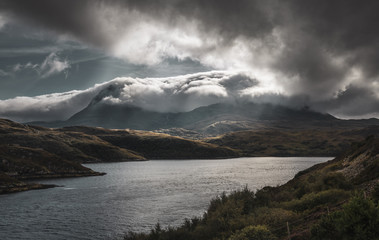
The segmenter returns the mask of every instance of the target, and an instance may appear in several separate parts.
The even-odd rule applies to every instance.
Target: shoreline
[[[58,187],[58,185],[50,184],[29,183],[24,183],[26,184],[18,184],[7,187],[1,187],[0,190],[0,195],[10,194],[15,193],[27,191],[31,190],[35,190],[46,189],[51,188]]]
[[[49,188],[60,187],[59,185],[51,184],[44,184],[32,182],[32,181],[36,181],[46,179],[52,179],[69,178],[84,177],[103,176],[107,174],[103,172],[94,172],[92,173],[85,173],[79,174],[81,173],[63,174],[54,174],[38,175],[22,177],[17,178],[9,177],[9,179],[14,180],[0,186],[0,195],[7,194],[22,192],[32,190],[47,189]]]

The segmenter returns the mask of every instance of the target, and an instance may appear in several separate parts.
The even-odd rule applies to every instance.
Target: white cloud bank
[[[108,104],[127,104],[139,107],[147,110],[165,112],[178,112],[189,111],[198,107],[218,103],[235,103],[248,101],[261,102],[285,105],[295,107],[301,107],[307,105],[316,110],[324,111],[347,118],[363,116],[368,113],[375,116],[379,116],[379,98],[374,94],[366,95],[367,90],[353,85],[334,97],[327,99],[314,100],[306,95],[287,95],[283,92],[279,91],[277,87],[258,80],[255,76],[248,72],[216,71],[163,78],[140,78],[120,77],[85,90],[78,90],[61,93],[56,93],[32,97],[18,97],[0,101],[0,117],[6,118],[20,122],[65,120],[92,103],[102,102]]]
[[[239,72],[211,71],[212,72],[199,73],[167,78],[146,78],[142,79],[138,78],[121,77],[102,84],[98,84],[93,87],[86,90],[78,90],[62,93],[56,93],[32,97],[20,97],[4,100],[0,100],[0,117],[7,118],[21,122],[40,121],[65,120],[88,105],[96,96],[101,96],[101,101],[111,104],[128,104],[140,107],[149,110],[167,112],[188,111],[198,107],[221,102],[228,102],[246,99],[264,94],[270,92],[269,86],[263,86],[252,76],[247,73]]]

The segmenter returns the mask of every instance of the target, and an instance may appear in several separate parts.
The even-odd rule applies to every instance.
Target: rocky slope
[[[336,160],[340,165],[340,169],[336,172],[342,173],[346,179],[356,185],[360,185],[362,189],[367,189],[370,193],[373,186],[379,182],[379,139],[372,136],[366,139],[366,141],[354,144],[349,152]]]

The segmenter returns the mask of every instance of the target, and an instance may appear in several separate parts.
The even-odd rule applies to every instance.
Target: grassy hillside
[[[69,132],[73,132],[82,133],[95,136],[115,146],[122,148],[131,150],[148,159],[210,159],[232,157],[237,157],[240,155],[235,151],[228,147],[221,147],[217,145],[196,140],[190,140],[178,137],[175,137],[165,134],[134,130],[110,130],[101,128],[81,127],[66,127],[58,130],[66,133]]]
[[[20,124],[6,120],[0,119],[0,145],[10,146],[10,145],[42,150],[50,153],[70,161],[79,163],[88,162],[116,161],[135,160],[140,160],[144,158],[128,150],[117,147],[95,136],[77,132],[64,132],[51,129],[26,125]]]
[[[336,156],[347,150],[352,142],[363,141],[368,135],[379,135],[379,126],[373,126],[365,128],[357,128],[352,130],[344,129],[295,129],[287,130],[273,129],[259,130],[240,131],[227,134],[213,138],[209,138],[205,141],[221,146],[225,146],[239,150],[242,156]]]
[[[288,239],[288,228],[292,239],[377,239],[379,232],[379,209],[378,205],[379,195],[379,140],[371,137],[360,143],[352,145],[351,149],[344,154],[328,162],[316,165],[297,174],[295,178],[280,187],[266,187],[256,192],[249,191],[247,188],[228,195],[222,195],[212,200],[206,213],[200,218],[187,219],[179,228],[162,229],[158,224],[149,234],[129,233],[125,236],[125,240],[157,239],[161,240],[188,239],[200,240],[219,239],[237,240],[254,239]]]

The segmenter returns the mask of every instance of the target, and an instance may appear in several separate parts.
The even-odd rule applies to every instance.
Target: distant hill
[[[240,155],[235,150],[228,147],[221,147],[214,144],[196,140],[190,140],[163,134],[145,131],[131,130],[112,130],[101,128],[85,127],[66,127],[55,130],[57,131],[66,133],[73,132],[87,134],[98,138],[120,148],[129,150],[147,159],[209,159],[234,157],[238,157]]]
[[[216,137],[206,139],[205,141],[222,146],[226,146],[240,151],[242,156],[278,156],[282,157],[291,156],[337,156],[350,147],[351,143],[361,141],[371,135],[379,136],[379,125],[360,128],[359,127],[345,128],[338,128],[300,129],[259,129],[233,132]]]
[[[101,162],[137,161],[149,159],[176,159],[227,158],[240,156],[237,152],[232,149],[198,141],[188,140],[163,134],[139,131],[130,131],[122,130],[118,131],[99,128],[83,127],[69,127],[61,129],[52,129],[21,124],[0,118],[0,192],[9,192],[31,188],[37,188],[36,185],[27,185],[19,180],[52,177],[92,176],[101,174],[82,166],[80,163]]]

